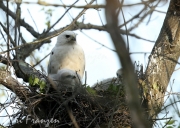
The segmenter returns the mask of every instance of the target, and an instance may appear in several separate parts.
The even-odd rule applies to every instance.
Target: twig
[[[72,27],[75,23],[84,13],[87,9],[83,9],[71,23],[71,24],[66,27],[65,28],[58,31],[56,31],[51,35],[41,39],[28,43],[18,46],[8,50],[1,52],[0,53],[1,54],[8,52],[10,50],[14,50],[21,47],[31,44],[37,44],[50,39],[56,36],[57,36],[63,32],[67,30],[72,28]],[[91,0],[91,1],[88,5],[92,4],[94,1],[95,0]]]
[[[86,128],[89,128],[91,125],[99,115],[101,113],[99,112],[89,124]]]
[[[37,5],[47,6],[62,7],[66,8],[67,7],[80,8],[78,9],[82,8],[84,9],[95,8],[103,8],[106,6],[104,5],[88,5],[76,6],[72,5],[74,6],[70,5],[58,4],[54,4],[43,1],[33,2],[24,2],[24,1],[21,3],[26,4],[37,4],[35,5],[39,4]],[[19,3],[18,1],[10,0],[8,1],[12,2]]]
[[[140,16],[144,11],[146,8],[145,6],[140,12],[135,15],[130,19],[124,23],[119,26],[119,28],[123,27],[124,25],[129,23],[130,22],[131,22],[135,19],[140,17]]]
[[[34,24],[35,25],[38,32],[39,34],[39,31],[37,25],[32,16],[29,10],[30,9],[27,9],[30,16]]]
[[[129,43],[128,32],[127,28],[127,24],[125,24],[125,28],[126,29],[125,32],[126,30],[127,43],[127,49],[129,53],[130,48]],[[126,23],[125,17],[124,14],[122,7],[121,9],[122,14],[124,22],[125,23]]]
[[[61,17],[48,29],[45,33],[47,33],[60,21],[65,15],[72,7],[74,5],[78,2],[78,0],[74,2],[71,7],[69,7]]]
[[[39,64],[46,58],[52,53],[47,54],[45,57],[42,57],[44,58],[39,61],[34,65],[31,67],[33,68]]]
[[[102,26],[104,26],[104,24],[99,12],[99,9],[97,9],[98,15],[100,19]],[[96,5],[98,5],[97,2],[99,1],[96,0]]]
[[[87,83],[87,71],[85,71],[85,86]]]
[[[21,26],[25,27],[27,30],[28,31],[35,37],[38,38],[39,34],[39,33],[36,32],[32,26],[31,26],[23,20],[18,21],[20,22]],[[2,0],[0,0],[0,7],[6,14],[7,12],[9,17],[10,15],[15,21],[16,17],[16,14],[14,13],[5,6]]]
[[[16,94],[21,100],[25,100],[26,96],[30,95],[30,93],[28,89],[24,86],[21,84],[16,80],[12,77],[11,77],[10,73],[6,71],[0,70],[0,84],[2,84]]]
[[[118,20],[116,13],[118,6],[120,6],[116,0],[106,0],[106,6],[105,11],[107,23],[107,31],[110,33],[112,41],[113,41],[122,65],[124,74],[123,74],[125,81],[126,85],[126,92],[128,95],[128,105],[130,109],[132,116],[133,121],[135,126],[133,127],[143,128],[147,128],[150,126],[149,123],[145,117],[144,119],[144,112],[141,108],[138,95],[136,80],[136,78],[134,74],[134,68],[132,63],[128,52],[126,49],[125,43],[122,37],[119,35]]]
[[[102,46],[114,52],[116,52],[116,50],[112,49],[101,43],[89,36],[82,31],[81,32],[90,39]]]
[[[6,27],[0,22],[0,24],[6,34],[8,34],[8,31]],[[14,43],[15,45],[15,43],[11,37],[10,35],[9,38],[13,45]],[[4,35],[3,34],[3,36],[4,36]]]
[[[67,111],[72,122],[74,124],[75,128],[80,128],[79,125],[78,125],[76,120],[74,116],[73,115],[72,110],[71,112],[69,108],[66,104],[65,106]]]
[[[10,44],[9,43],[9,12],[8,14],[9,5],[8,0],[6,0],[7,6],[7,11],[6,15],[7,23],[7,49],[8,53],[7,51],[7,58],[9,63],[10,57],[9,50],[10,52],[9,48]],[[9,70],[9,64],[7,64],[7,70]]]

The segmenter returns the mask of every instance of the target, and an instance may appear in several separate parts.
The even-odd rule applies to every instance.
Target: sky
[[[80,30],[74,31],[78,34],[77,37],[77,41],[79,45],[81,45],[84,50],[86,59],[86,67],[85,69],[87,73],[87,84],[91,86],[98,81],[116,76],[116,72],[121,66],[118,57],[116,53],[96,43],[96,41],[101,43],[106,46],[112,49],[115,49],[110,37],[108,33],[101,31],[95,30],[82,30],[82,33]],[[50,20],[52,24],[65,12],[65,8],[55,7],[45,7],[34,4],[21,4],[22,13],[21,17],[28,23],[41,33],[46,28],[45,23],[47,16],[48,15],[44,15],[44,11],[51,9],[53,10]],[[149,23],[147,25],[147,21],[149,17],[144,20],[136,29],[131,32],[144,38],[155,41],[157,39],[165,17],[165,14],[163,13],[154,12],[151,18]],[[140,62],[145,68],[147,66],[148,56],[152,49],[154,45],[154,43],[134,38],[135,37],[129,37],[130,52],[147,52],[147,54],[131,54],[132,61]],[[97,25],[102,25],[101,21],[102,18],[103,24],[107,24],[106,23],[103,9],[99,9],[99,13],[98,15],[97,10],[93,9],[89,9],[89,10],[85,12],[84,16],[79,19],[79,21],[84,21],[84,23],[89,23]],[[72,9],[53,29],[58,29],[63,27],[67,25],[72,21],[72,17],[76,17],[82,9]],[[180,91],[178,85],[180,82],[179,75],[180,77],[180,71],[178,70],[173,73],[168,89],[168,92],[176,92]],[[52,39],[52,43],[44,45],[40,49],[35,51],[34,53],[37,57],[42,58],[49,53],[54,46],[56,42],[56,37]],[[134,15],[141,10],[142,6],[131,7],[131,8],[127,7],[123,9],[126,20],[130,19]],[[23,28],[21,28],[21,32],[22,31],[27,42],[31,42],[34,38]],[[168,7],[168,3],[162,4],[156,9],[166,12]],[[49,59],[49,57],[41,63],[46,71]],[[52,1],[45,0],[49,2],[61,4],[61,0],[50,0]],[[80,0],[76,5],[86,5],[85,0]],[[72,4],[72,0],[71,1],[63,0],[62,2],[69,5]],[[137,20],[134,21],[127,25],[129,27],[133,26]],[[103,4],[105,0],[97,0],[98,3]],[[132,0],[126,0],[125,3],[132,3]],[[140,2],[139,0],[134,0],[133,3]],[[28,0],[31,2],[38,2],[35,0]],[[87,35],[95,40],[92,40],[85,35]],[[25,60],[28,62],[31,60],[29,58]],[[178,64],[175,69],[179,68]],[[40,69],[37,65],[36,69]],[[98,16],[101,15],[101,20]],[[12,10],[16,8],[12,7]],[[171,85],[172,87],[173,90],[171,90]],[[126,42],[126,38],[124,37],[124,38]],[[25,0],[23,1],[29,1]]]

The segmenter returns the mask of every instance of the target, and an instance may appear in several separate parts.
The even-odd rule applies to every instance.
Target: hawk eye
[[[66,35],[66,38],[69,38],[70,36],[71,35]]]

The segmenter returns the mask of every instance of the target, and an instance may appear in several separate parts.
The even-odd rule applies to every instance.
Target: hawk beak
[[[74,41],[76,41],[76,37],[73,36],[71,40]]]

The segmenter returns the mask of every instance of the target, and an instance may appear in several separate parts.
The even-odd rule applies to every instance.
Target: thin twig
[[[117,11],[118,6],[120,6],[117,0],[106,0],[106,5],[105,12],[107,24],[107,30],[110,34],[112,40],[114,44],[116,49],[123,68],[123,77],[127,86],[126,87],[126,92],[128,95],[128,105],[131,112],[132,118],[134,125],[134,127],[143,128],[149,128],[150,125],[147,119],[145,118],[144,117],[144,112],[140,105],[140,101],[139,100],[137,84],[136,79],[137,79],[134,73],[134,69],[129,53],[126,48],[125,43],[122,37],[119,33],[118,22],[118,18],[116,14],[116,9]]]
[[[21,47],[31,44],[37,44],[50,39],[56,36],[57,36],[63,32],[69,29],[71,29],[71,28],[75,23],[84,13],[87,9],[83,9],[71,23],[71,24],[66,27],[60,31],[55,33],[54,34],[41,39],[39,39],[35,41],[21,45],[10,49],[5,51],[1,52],[0,53],[1,54],[5,53],[11,50],[14,50]],[[95,0],[91,0],[91,1],[88,5],[92,4],[94,1]]]
[[[130,49],[129,42],[128,33],[127,24],[125,24],[125,29],[126,29],[125,32],[126,30],[127,43],[127,47],[128,53]],[[123,17],[124,23],[126,23],[125,17],[124,14],[122,7],[121,8],[122,15]]]
[[[34,65],[31,67],[33,68],[39,64],[51,54],[50,52],[49,54],[48,54],[44,57],[42,57],[44,58],[39,61]]]
[[[89,36],[82,31],[81,32],[90,39],[102,46],[114,52],[116,52],[116,50],[112,49],[101,43]]]
[[[28,8],[27,9],[27,10],[35,26],[39,34],[39,31],[37,25],[32,16]]]
[[[74,5],[78,2],[78,0],[74,2],[71,7],[69,7],[61,17],[48,29],[45,33],[48,33],[60,20],[64,17],[67,12],[69,12],[69,11],[72,7]]]
[[[72,112],[66,104],[65,107],[66,105],[66,109],[73,124],[74,124],[75,128],[80,128]]]
[[[8,50],[7,55],[8,63],[10,59],[10,56],[9,51],[10,51],[9,48],[10,50],[9,45],[10,47],[9,38],[9,15],[8,11],[9,7],[9,3],[8,2],[10,1],[6,0],[7,6],[7,11],[6,15],[7,21],[7,52]],[[9,68],[9,66],[8,68],[9,64],[7,64],[7,71]]]

